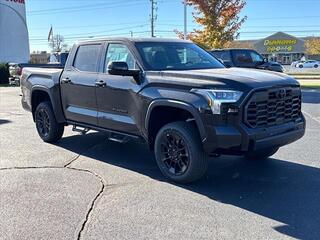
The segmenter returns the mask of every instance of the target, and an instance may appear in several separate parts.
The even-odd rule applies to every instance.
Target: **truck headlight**
[[[204,97],[207,101],[214,115],[215,114],[221,114],[221,107],[223,103],[234,103],[238,101],[241,97],[243,93],[239,91],[227,90],[221,90],[201,89],[192,89],[191,91]]]

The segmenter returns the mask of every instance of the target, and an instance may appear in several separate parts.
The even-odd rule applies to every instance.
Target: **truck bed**
[[[30,83],[34,86],[36,85],[41,86],[45,86],[48,88],[52,87],[57,84],[59,84],[59,79],[63,69],[57,68],[24,68],[23,70],[23,74],[21,80],[21,82],[26,82],[26,81]]]
[[[59,80],[62,73],[63,69],[47,68],[49,69],[41,68],[24,68],[22,74],[21,79],[22,101],[23,108],[30,111],[32,110],[32,92],[37,91],[44,91],[50,96],[53,107],[61,105],[60,100],[60,93]]]

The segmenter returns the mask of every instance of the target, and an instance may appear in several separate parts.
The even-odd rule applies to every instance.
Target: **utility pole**
[[[187,0],[184,0],[184,40],[187,40]]]
[[[151,17],[150,15],[151,21],[151,37],[155,37],[155,22],[157,18],[156,13],[157,8],[156,7],[157,3],[156,0],[150,0],[151,2]]]

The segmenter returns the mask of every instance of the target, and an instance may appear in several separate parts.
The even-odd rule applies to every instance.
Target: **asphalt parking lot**
[[[0,239],[320,239],[320,91],[304,90],[303,110],[307,119],[307,131],[305,137],[299,141],[283,148],[268,161],[253,162],[240,157],[223,157],[212,159],[206,178],[194,184],[185,186],[166,182],[156,166],[153,155],[143,144],[131,142],[124,145],[107,141],[104,134],[94,132],[84,136],[74,133],[68,127],[62,140],[56,145],[45,144],[38,137],[30,113],[24,111],[20,106],[19,88],[0,88]]]

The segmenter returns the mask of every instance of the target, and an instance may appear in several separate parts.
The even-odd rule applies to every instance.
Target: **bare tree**
[[[62,52],[62,51],[67,49],[68,45],[65,43],[64,38],[62,35],[57,34],[52,37],[50,42],[49,43],[49,47],[51,48],[52,52],[58,52],[58,53]]]

